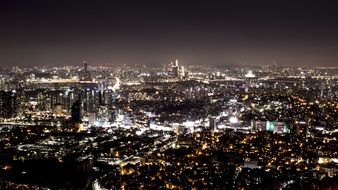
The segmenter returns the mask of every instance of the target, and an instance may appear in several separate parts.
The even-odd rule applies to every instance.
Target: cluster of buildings
[[[118,189],[145,188],[190,189],[194,188],[219,189],[223,188],[236,189],[263,189],[267,187],[278,189],[288,188],[319,189],[336,186],[338,167],[337,141],[338,135],[338,87],[337,68],[291,68],[275,66],[263,67],[224,67],[212,68],[196,66],[182,67],[176,60],[161,68],[133,67],[124,65],[119,67],[101,67],[89,66],[86,61],[82,67],[25,68],[0,69],[0,82],[0,188],[71,188]],[[39,160],[46,170],[37,170],[36,164]],[[52,175],[45,175],[48,169],[54,171]]]

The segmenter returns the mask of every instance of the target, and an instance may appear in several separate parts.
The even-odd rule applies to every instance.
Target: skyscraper
[[[17,93],[16,91],[10,91],[4,92],[6,91],[1,91],[0,94],[0,118],[10,118],[14,116],[16,116],[18,110],[18,106],[20,102],[18,102],[18,98]]]
[[[72,104],[71,111],[71,119],[73,123],[81,123],[82,121],[82,104],[80,100],[77,101]]]
[[[186,73],[185,72],[184,66],[179,66],[178,60],[177,59],[175,60],[174,61],[170,63],[170,68],[173,76],[179,78],[184,78]]]
[[[81,73],[82,76],[80,77],[82,81],[89,81],[93,80],[91,78],[91,74],[89,70],[88,69],[88,62],[84,61],[84,67]]]

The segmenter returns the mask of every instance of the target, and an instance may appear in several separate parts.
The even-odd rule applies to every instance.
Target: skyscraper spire
[[[87,72],[88,70],[88,65],[87,61],[84,60],[84,72]]]

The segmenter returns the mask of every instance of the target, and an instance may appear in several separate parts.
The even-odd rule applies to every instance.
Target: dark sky
[[[335,1],[319,0],[315,1],[279,0],[262,1],[258,0],[225,0],[221,1],[205,0],[155,0],[88,1],[82,0],[76,1],[46,0],[42,1],[24,0],[0,0],[0,66],[20,65],[29,66],[52,65],[81,65],[84,59],[93,65],[135,64],[162,65],[177,57],[185,65],[203,64],[208,65],[227,65],[231,64],[264,65],[274,62],[285,65],[314,65],[333,66],[338,65],[338,7]]]

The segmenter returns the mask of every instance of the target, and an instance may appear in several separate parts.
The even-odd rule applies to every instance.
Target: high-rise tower
[[[89,81],[93,80],[91,78],[91,74],[89,70],[88,69],[88,62],[86,61],[84,61],[84,67],[82,71],[82,75],[81,78],[82,81]]]
[[[82,121],[82,104],[80,100],[77,101],[72,104],[71,111],[71,119],[73,123],[81,123]]]

